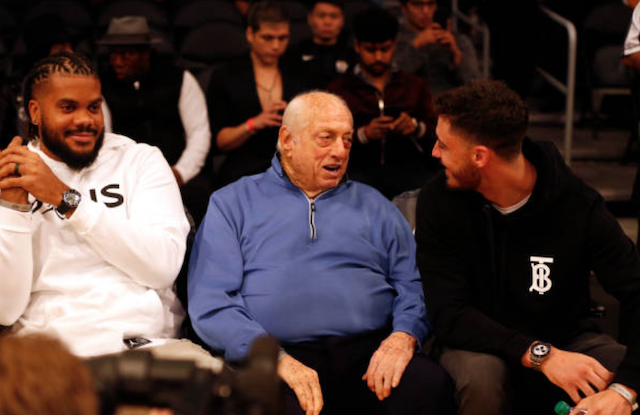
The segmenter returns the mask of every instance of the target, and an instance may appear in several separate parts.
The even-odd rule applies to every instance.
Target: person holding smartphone
[[[437,0],[400,0],[404,16],[399,35],[396,60],[401,67],[424,78],[429,85],[434,95],[465,83],[472,79],[477,79],[481,77],[476,51],[469,37],[452,33],[447,11],[438,7]]]
[[[328,89],[344,98],[354,114],[356,134],[350,167],[350,177],[375,187],[390,199],[399,194],[419,187],[437,167],[437,163],[433,162],[428,150],[433,144],[433,132],[435,127],[430,90],[424,81],[415,75],[399,70],[393,63],[398,27],[397,19],[384,10],[375,8],[364,11],[355,17],[353,25],[355,51],[358,56],[358,63],[353,70],[340,77],[330,84]]]
[[[224,154],[225,158],[217,173],[215,188],[220,188],[244,176],[260,173],[268,168],[272,157],[276,150],[278,132],[282,119],[282,112],[291,98],[306,88],[306,82],[293,68],[282,64],[281,59],[285,52],[289,43],[290,29],[288,13],[279,2],[269,0],[256,2],[250,6],[247,18],[246,36],[250,51],[244,58],[221,65],[214,73],[206,95],[211,122],[214,152],[218,154]]]

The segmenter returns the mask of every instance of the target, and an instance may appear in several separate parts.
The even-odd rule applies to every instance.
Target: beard
[[[363,65],[365,70],[370,74],[374,76],[378,77],[383,75],[390,69],[391,65],[383,62],[379,62],[379,61],[366,66]]]
[[[77,129],[69,130],[64,130],[64,137],[77,133],[88,132],[98,135],[92,150],[88,152],[75,152],[68,147],[59,133],[52,132],[42,119],[41,126],[41,140],[45,147],[72,169],[77,170],[90,166],[95,160],[102,146],[104,138],[104,128],[99,134],[97,129],[90,127],[81,127]]]
[[[481,178],[480,173],[477,167],[470,163],[468,163],[461,168],[456,172],[449,170],[447,172],[447,188],[455,190],[476,190],[479,186],[481,182]]]

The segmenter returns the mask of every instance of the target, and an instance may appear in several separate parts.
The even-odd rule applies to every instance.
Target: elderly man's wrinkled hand
[[[369,389],[376,394],[379,400],[383,400],[389,396],[392,388],[397,387],[399,383],[406,367],[412,358],[415,350],[416,340],[412,335],[404,332],[394,332],[382,342],[377,350],[373,355],[371,359],[367,370],[362,379],[367,382]]]
[[[305,411],[306,415],[318,415],[323,407],[323,398],[318,375],[316,371],[308,367],[289,355],[285,355],[278,363],[278,373],[280,376],[295,393],[302,409]]]

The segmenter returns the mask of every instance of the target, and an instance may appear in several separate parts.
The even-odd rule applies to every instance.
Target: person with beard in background
[[[359,62],[352,71],[338,78],[328,86],[328,90],[342,97],[348,104],[353,114],[356,133],[350,168],[350,177],[375,187],[390,199],[405,191],[419,188],[437,167],[428,151],[432,147],[435,122],[430,90],[424,81],[415,75],[402,71],[392,64],[396,47],[396,38],[398,31],[398,21],[383,9],[373,8],[362,12],[355,17],[353,25],[355,51],[359,58]]]
[[[158,346],[156,353],[164,346],[176,348],[175,343],[199,356],[212,359],[204,350],[186,341],[166,340],[175,337],[185,313],[171,288],[183,262],[189,225],[185,216],[178,187],[170,168],[159,149],[145,144],[138,144],[126,137],[104,132],[100,81],[90,62],[80,55],[62,51],[36,63],[25,80],[25,109],[29,117],[29,145],[23,146],[21,137],[15,137],[7,148],[0,153],[0,262],[2,289],[0,296],[0,324],[20,334],[40,333],[59,338],[78,356],[90,356],[118,352],[140,345]]]

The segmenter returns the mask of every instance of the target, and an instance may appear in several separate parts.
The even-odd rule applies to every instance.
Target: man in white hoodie
[[[52,335],[63,340],[74,353],[83,357],[122,351],[141,344],[157,345],[175,337],[185,314],[173,291],[173,284],[183,262],[189,225],[185,217],[179,190],[170,168],[159,150],[120,135],[105,133],[100,80],[90,62],[78,54],[60,53],[39,61],[25,79],[25,105],[29,119],[29,144],[23,147],[21,137],[16,137],[0,156],[0,323],[21,334],[37,332]]]

